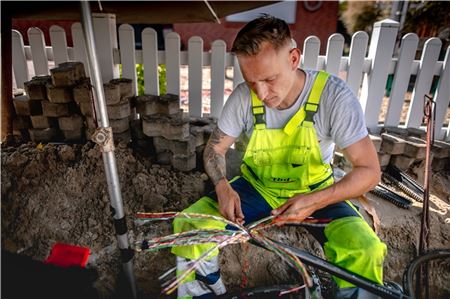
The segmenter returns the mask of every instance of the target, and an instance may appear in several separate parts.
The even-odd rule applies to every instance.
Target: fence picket
[[[90,69],[87,57],[87,54],[86,45],[81,23],[74,23],[71,27],[73,43],[74,58],[75,60],[83,63],[86,74],[90,77]]]
[[[159,95],[160,93],[159,87],[158,66],[158,53],[157,36],[157,32],[152,28],[145,28],[142,32],[142,52],[144,68],[144,84],[145,94]]]
[[[102,81],[105,83],[109,81],[114,78],[119,78],[119,70],[118,65],[115,65],[113,57],[113,49],[117,47],[116,18],[114,14],[94,13],[93,12],[92,17],[94,31],[94,35],[97,53],[101,53],[101,55],[98,55],[98,62],[100,67],[102,71]]]
[[[220,115],[221,110],[224,104],[225,72],[225,66],[226,44],[223,40],[217,40],[212,43],[211,48],[211,92],[210,115],[211,117],[218,118]]]
[[[357,31],[352,37],[350,50],[349,55],[348,68],[346,81],[348,85],[357,97],[358,96],[362,78],[364,74],[363,71],[364,61],[367,49],[369,37],[367,33],[362,31]]]
[[[398,126],[399,124],[405,96],[411,76],[412,65],[419,41],[417,34],[409,33],[403,37],[395,72],[386,116],[384,121],[385,126]]]
[[[189,78],[188,82],[189,90],[189,115],[195,117],[202,117],[202,85],[203,51],[203,40],[197,36],[192,36],[188,41],[188,70]]]
[[[19,88],[24,88],[24,83],[30,79],[29,76],[27,61],[25,56],[25,52],[24,47],[23,38],[20,32],[16,30],[12,30],[12,64],[16,85]]]
[[[171,32],[166,35],[165,39],[166,53],[166,71],[167,93],[171,94],[180,95],[180,38],[179,33]]]
[[[344,44],[344,37],[340,34],[336,33],[329,36],[326,53],[325,71],[329,73],[337,76],[339,73]]]
[[[69,61],[68,51],[67,47],[67,43],[66,34],[63,28],[59,26],[55,25],[52,25],[49,30],[51,43],[53,51],[53,54],[55,65],[57,65],[61,63]]]
[[[399,23],[391,20],[383,20],[374,24],[374,29],[372,35],[368,56],[371,60],[371,71],[364,77],[360,100],[365,116],[367,127],[372,131],[378,131],[378,119],[382,101],[384,94],[390,64],[398,31]]]
[[[134,30],[132,26],[128,24],[122,24],[117,31],[119,31],[120,55],[122,67],[122,77],[127,78],[132,80],[133,88],[136,95],[137,93],[137,85],[136,64],[135,45]]]
[[[444,60],[443,67],[441,72],[437,89],[435,94],[434,99],[436,103],[436,113],[435,126],[437,134],[438,139],[444,139],[444,133],[441,129],[446,121],[450,128],[449,119],[444,119],[446,118],[450,100],[450,46],[447,49],[446,54]]]
[[[28,34],[30,45],[32,56],[33,64],[35,72],[35,75],[48,75],[49,73],[48,65],[48,61],[46,53],[45,46],[44,36],[42,30],[36,27],[31,27],[33,28],[29,28],[27,32]]]
[[[233,56],[234,63],[233,64],[233,88],[236,88],[237,85],[244,82],[243,76],[240,70],[240,68],[238,60],[236,56]]]
[[[438,58],[442,43],[438,38],[431,38],[426,41],[423,50],[418,73],[409,109],[407,114],[406,125],[408,127],[418,128],[422,124],[422,120],[424,99],[424,95],[429,93],[434,74],[435,66]]]
[[[304,40],[303,53],[301,65],[301,68],[306,69],[308,69],[317,70],[318,64],[318,59],[320,47],[320,41],[318,37],[314,36],[310,36]]]

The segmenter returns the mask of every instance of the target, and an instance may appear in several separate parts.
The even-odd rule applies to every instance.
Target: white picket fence
[[[445,61],[437,61],[442,44],[438,38],[430,38],[425,42],[420,60],[415,60],[419,40],[416,34],[410,33],[402,37],[397,57],[393,57],[398,31],[398,23],[390,20],[384,20],[374,24],[374,28],[369,45],[369,35],[364,32],[356,32],[352,38],[349,56],[343,56],[344,38],[339,34],[333,34],[328,39],[326,55],[319,55],[320,41],[316,36],[309,36],[303,44],[301,68],[321,70],[343,77],[352,90],[359,95],[368,128],[373,132],[378,132],[382,126],[399,126],[402,111],[411,75],[417,75],[404,127],[418,128],[422,126],[423,106],[424,95],[430,93],[433,77],[438,75],[439,83],[434,94],[436,105],[436,139],[450,140],[450,129],[447,111],[450,100],[450,47],[446,49]],[[210,51],[204,52],[202,39],[196,36],[189,38],[188,51],[180,51],[180,36],[173,31],[165,36],[165,51],[158,51],[156,31],[151,28],[144,29],[142,33],[142,50],[135,50],[134,31],[131,25],[124,24],[119,27],[117,35],[115,17],[111,14],[93,14],[94,32],[103,82],[119,77],[119,64],[122,64],[122,76],[133,80],[136,89],[136,64],[144,64],[145,93],[159,95],[159,89],[157,65],[166,64],[167,93],[180,95],[180,67],[187,65],[189,74],[189,112],[191,116],[202,117],[202,69],[206,66],[211,66],[211,116],[218,117],[224,104],[224,93],[225,71],[227,67],[234,67],[233,87],[243,81],[237,62],[234,56],[226,52],[226,43],[219,39],[212,43]],[[17,87],[23,87],[23,83],[31,78],[27,62],[32,61],[35,75],[49,75],[49,62],[56,64],[67,61],[82,61],[87,67],[87,57],[81,24],[75,23],[72,28],[73,47],[67,47],[66,34],[60,26],[50,27],[51,46],[45,46],[43,32],[37,28],[29,28],[28,33],[30,45],[25,46],[21,34],[13,29],[13,70]],[[385,93],[386,80],[390,74],[394,75],[387,112],[383,123],[379,122],[380,111]]]

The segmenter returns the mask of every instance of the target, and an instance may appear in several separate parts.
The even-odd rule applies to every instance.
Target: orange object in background
[[[69,267],[74,266],[85,267],[87,263],[90,252],[89,248],[72,245],[60,243],[53,244],[53,246],[50,254],[44,262],[47,264],[51,264],[62,267]]]

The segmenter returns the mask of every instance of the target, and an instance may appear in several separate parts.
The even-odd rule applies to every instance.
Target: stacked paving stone
[[[213,119],[189,119],[183,115],[183,111],[180,108],[180,101],[177,95],[167,94],[162,96],[146,95],[136,97],[136,109],[142,119],[142,131],[144,135],[153,139],[153,144],[156,155],[156,161],[160,164],[170,164],[176,169],[183,171],[189,171],[198,168],[202,168],[202,155],[205,143],[212,131],[213,123]],[[141,138],[141,142],[145,142],[145,138]]]
[[[134,92],[131,79],[121,78],[123,79],[114,79],[109,82],[104,84],[104,93],[107,106],[107,111],[109,120],[114,136],[115,141],[123,140],[128,142],[131,138],[130,125],[131,110],[130,105],[134,96]],[[81,112],[86,118],[87,135],[91,136],[97,126],[94,120],[94,112],[92,88],[89,79],[86,79],[74,88],[74,97],[80,108]]]
[[[381,136],[370,135],[377,151],[381,169],[385,169],[389,164],[394,165],[401,170],[406,171],[412,166],[425,160],[426,154],[426,132],[422,130],[413,128],[404,129],[402,128],[387,127],[382,130]],[[432,170],[436,172],[446,169],[450,169],[450,144],[442,141],[435,140],[431,150]],[[351,169],[351,165],[338,150],[335,154],[333,163],[342,167],[347,170]]]

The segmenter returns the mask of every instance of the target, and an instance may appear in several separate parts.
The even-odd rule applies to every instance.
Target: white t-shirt
[[[332,158],[335,143],[340,148],[345,148],[360,140],[368,134],[365,123],[362,109],[358,99],[344,82],[338,77],[330,75],[323,91],[317,113],[314,115],[315,127],[320,145],[323,159],[325,163],[330,163]],[[249,138],[253,130],[253,117],[251,107],[250,89],[246,83],[242,83],[236,87],[225,104],[218,122],[218,127],[226,134],[233,137],[238,137],[243,131]],[[274,129],[283,128],[295,113],[306,103],[318,71],[308,70],[303,70],[306,75],[305,84],[303,89],[297,100],[291,107],[282,110],[266,107],[266,127]]]

